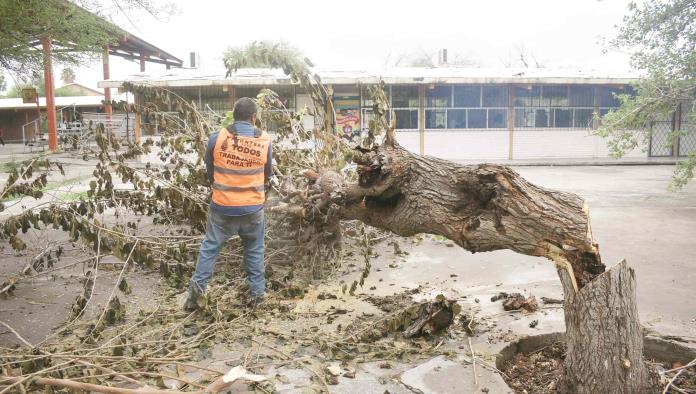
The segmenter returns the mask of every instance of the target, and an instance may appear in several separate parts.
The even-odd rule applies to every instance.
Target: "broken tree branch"
[[[34,346],[20,335],[16,330],[9,325],[3,321],[0,321],[0,323],[4,326],[12,333],[24,344],[28,347],[30,348],[34,348]]]

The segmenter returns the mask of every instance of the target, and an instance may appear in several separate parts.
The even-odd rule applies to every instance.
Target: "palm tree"
[[[70,68],[64,68],[61,73],[61,79],[65,85],[69,84],[74,83],[75,79],[75,75],[74,71]]]

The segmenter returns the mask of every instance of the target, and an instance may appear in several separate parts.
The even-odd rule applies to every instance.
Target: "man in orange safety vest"
[[[265,186],[269,180],[272,172],[272,155],[271,138],[267,133],[254,127],[256,121],[257,109],[255,101],[244,96],[235,102],[233,113],[234,122],[210,136],[205,156],[208,177],[212,188],[212,199],[208,216],[205,236],[201,244],[195,272],[190,280],[189,293],[184,308],[189,311],[197,309],[197,299],[205,290],[210,279],[221,248],[228,239],[235,235],[239,235],[244,249],[243,260],[249,286],[250,304],[255,306],[263,301],[265,292],[264,241],[264,216]]]

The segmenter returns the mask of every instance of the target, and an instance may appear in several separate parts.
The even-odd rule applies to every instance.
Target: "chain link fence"
[[[651,129],[649,151],[649,157],[668,157],[673,155],[674,144],[671,135],[674,129],[674,121],[656,121],[652,123]]]
[[[684,157],[696,151],[696,123],[692,122],[687,122],[687,117],[682,115],[682,122],[677,122],[674,114],[671,120],[654,121],[651,126],[651,131],[649,149],[649,157],[668,157],[675,156]]]
[[[688,122],[682,122],[680,127],[681,133],[679,138],[678,149],[678,156],[686,156],[696,151],[696,123]]]

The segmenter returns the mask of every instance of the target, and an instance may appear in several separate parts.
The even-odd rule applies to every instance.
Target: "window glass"
[[[636,95],[635,89],[630,85],[626,85],[623,90],[622,93],[622,94],[626,94],[630,97],[634,98]]]
[[[362,107],[372,108],[373,104],[372,97],[370,93],[370,87],[371,87],[376,85],[361,85],[361,91]],[[387,100],[389,100],[391,95],[389,86],[384,86],[384,92],[387,97]],[[416,100],[417,98],[417,90],[416,92]],[[299,95],[299,88],[297,88]],[[416,103],[417,106],[417,100]]]
[[[295,110],[295,96],[293,86],[274,86],[270,87],[250,86],[237,86],[235,89],[235,95],[236,99],[247,97],[254,99],[258,96],[262,89],[267,89],[271,90],[277,94],[279,99],[285,107],[291,110]]]
[[[580,128],[588,128],[592,127],[593,121],[593,117],[594,109],[575,109],[574,114],[573,127]]]
[[[242,98],[243,97],[247,97],[255,99],[256,97],[259,93],[261,89],[261,87],[260,87],[237,86],[235,90],[235,95],[236,99]]]
[[[541,90],[539,86],[531,86],[527,87],[515,87],[515,96],[514,105],[519,107],[540,106]]]
[[[573,107],[594,107],[594,86],[571,86],[570,89],[569,105]]]
[[[466,128],[466,109],[451,109],[447,111],[447,127],[451,129],[457,129]]]
[[[600,107],[618,107],[620,104],[619,100],[613,94],[625,94],[625,91],[622,89],[613,87],[599,86]]]
[[[460,107],[473,108],[481,106],[481,86],[453,86],[454,92],[454,107]]]
[[[570,109],[566,109],[554,108],[554,127],[562,128],[566,128],[571,126],[571,121],[572,113]]]
[[[361,105],[363,108],[368,107],[366,108],[371,108],[373,104],[373,100],[371,98],[370,93],[369,95],[368,85],[362,85],[361,88]],[[385,93],[388,93],[389,91],[388,87],[387,86]]]
[[[361,121],[361,126],[363,130],[368,130],[370,121],[374,119],[374,114],[372,110],[371,109],[363,108],[362,112]]]
[[[428,107],[445,107],[445,108],[450,106],[451,96],[452,91],[451,86],[441,86],[435,86],[431,89],[430,87],[426,88],[426,101],[425,106]]]
[[[228,91],[223,91],[223,86],[207,86],[200,88],[201,94],[201,108],[205,111],[209,110],[218,111],[232,110],[232,105]],[[196,96],[193,100],[198,106],[198,100]]]
[[[425,110],[425,129],[437,129],[446,127],[446,110]]]
[[[568,106],[568,87],[564,85],[547,85],[543,87],[542,98],[542,105],[555,106]]]
[[[488,109],[488,128],[503,128],[507,127],[507,109]]]
[[[405,86],[392,86],[392,107],[397,108],[407,108],[412,107],[417,108],[419,99],[418,98],[418,86]]]
[[[507,87],[503,86],[484,86],[482,92],[482,107],[507,107],[507,101],[508,97]]]
[[[523,108],[521,109],[515,109],[515,127],[534,127],[534,116],[535,112],[534,109]]]
[[[486,109],[469,109],[468,112],[468,123],[467,128],[486,128]]]
[[[549,110],[545,108],[539,108],[535,110],[534,121],[534,127],[548,127],[549,125]]]
[[[418,110],[394,110],[396,117],[396,125],[397,129],[418,129]]]
[[[176,94],[188,102],[195,102],[198,106],[199,90],[197,87],[176,87],[171,89],[172,93]],[[147,101],[151,101],[154,100],[154,97],[150,98],[149,95]],[[201,98],[203,94],[201,91]]]

